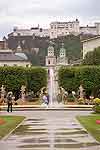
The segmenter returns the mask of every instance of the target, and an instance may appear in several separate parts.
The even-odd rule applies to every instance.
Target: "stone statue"
[[[47,89],[45,88],[47,87],[42,87],[40,91],[40,100],[42,100],[42,98]]]
[[[5,89],[4,85],[2,85],[1,90],[1,99],[4,100],[5,92],[6,92]]]
[[[60,87],[59,90],[57,98],[58,96],[58,102],[63,103],[64,103],[65,90],[64,88]]]
[[[79,94],[80,98],[84,98],[84,89],[82,85],[80,85],[79,90]]]
[[[21,99],[24,100],[25,100],[25,98],[26,86],[22,85],[21,90]]]

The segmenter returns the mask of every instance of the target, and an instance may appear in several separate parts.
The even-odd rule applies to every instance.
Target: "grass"
[[[96,120],[100,120],[100,114],[93,114],[89,116],[78,116],[77,118],[78,120],[86,129],[96,140],[100,142],[100,124],[96,124]]]
[[[17,125],[23,121],[25,117],[21,116],[0,116],[0,119],[2,119],[6,122],[4,124],[0,125],[0,139],[1,139],[8,134],[15,128],[16,128]]]

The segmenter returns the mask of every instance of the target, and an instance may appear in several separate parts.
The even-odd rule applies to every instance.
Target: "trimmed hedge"
[[[36,68],[30,67],[32,68],[16,67],[0,67],[0,86],[4,85],[6,89],[6,91],[13,91],[13,92],[21,89],[21,86],[24,85],[26,86],[27,90],[31,90],[35,92],[35,93],[41,89],[43,87],[47,85],[47,73],[45,69],[41,68]]]
[[[100,105],[94,105],[96,106],[92,106],[94,107],[92,108],[95,113],[100,113]]]
[[[86,92],[86,93],[90,94],[93,93],[95,97],[99,92],[100,95],[100,89],[99,91],[100,87],[100,66],[80,66],[78,67],[64,67],[60,68],[58,75],[59,86],[62,86],[65,90],[69,91],[67,90],[73,91],[71,90],[78,91],[80,84],[82,84]]]

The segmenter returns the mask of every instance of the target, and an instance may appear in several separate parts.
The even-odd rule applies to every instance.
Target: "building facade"
[[[52,22],[50,25],[50,38],[56,38],[61,36],[65,36],[69,34],[73,34],[78,35],[80,32],[79,22],[77,18],[76,21],[70,22]]]
[[[81,34],[85,34],[100,35],[100,22],[95,23],[94,26],[80,26],[80,23],[78,19],[74,20],[76,21],[62,22],[51,22],[50,24],[50,28],[46,29],[41,28],[38,26],[39,27],[34,27],[30,29],[20,29],[16,27],[14,28],[13,32],[8,35],[11,36],[31,36],[35,37],[33,36],[42,37],[49,37],[51,39],[58,38],[56,37],[66,36],[70,34],[78,35]]]
[[[64,66],[68,65],[68,58],[66,56],[66,49],[64,48],[64,44],[62,42],[62,47],[60,49],[59,57],[57,59],[57,65],[59,66],[63,65]]]
[[[94,50],[95,48],[100,47],[100,36],[99,36],[92,38],[82,41],[83,45],[83,60],[85,57],[85,55],[89,52]]]
[[[55,56],[54,51],[54,47],[53,46],[49,46],[48,49],[48,55],[46,57],[46,66],[49,67],[61,66],[65,66],[68,65],[68,58],[66,56],[66,49],[64,48],[64,44],[62,44],[62,46],[60,50],[59,56],[57,57]]]
[[[17,28],[14,28],[12,33],[8,35],[11,36],[32,36],[35,37],[33,36],[45,37],[49,37],[49,29],[44,29],[37,27],[29,29],[20,29],[16,27]]]
[[[28,59],[26,55],[21,51],[21,48],[19,44],[16,52],[11,51],[13,50],[5,49],[0,49],[0,66],[18,66],[27,67],[31,67],[32,64],[31,63]]]
[[[57,65],[56,64],[56,57],[54,53],[54,48],[51,44],[48,48],[48,53],[46,57],[46,66],[49,67]]]
[[[27,60],[22,57],[17,55],[18,54],[14,54],[11,50],[0,50],[0,66],[15,66],[30,67],[31,65],[31,63]]]

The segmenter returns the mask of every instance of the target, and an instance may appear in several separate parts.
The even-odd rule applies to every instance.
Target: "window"
[[[72,24],[70,24],[70,28],[72,28]]]
[[[16,34],[19,36],[21,36],[21,33]]]
[[[44,29],[40,28],[40,32],[44,31],[42,30]]]
[[[48,64],[50,64],[50,60],[48,60]]]
[[[51,26],[51,29],[53,29],[53,26]]]

